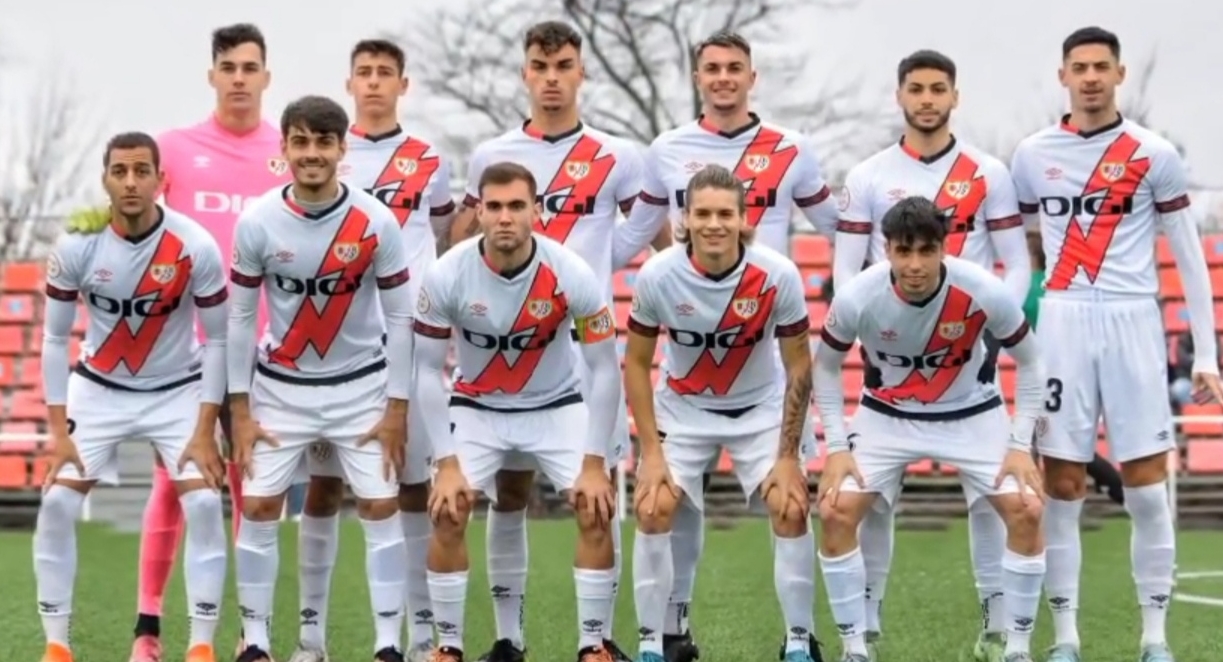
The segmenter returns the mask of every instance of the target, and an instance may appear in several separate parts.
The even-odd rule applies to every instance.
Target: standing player
[[[473,219],[479,200],[477,185],[485,168],[494,163],[506,161],[521,164],[545,187],[538,193],[542,212],[533,230],[576,252],[593,270],[608,301],[613,296],[613,241],[618,241],[617,214],[629,210],[641,189],[639,151],[631,143],[582,125],[576,99],[585,74],[581,59],[582,37],[563,22],[549,21],[530,27],[523,40],[525,60],[523,76],[531,103],[531,118],[522,126],[477,146],[470,160],[464,209],[454,224],[457,238],[479,226]],[[498,477],[496,498],[488,512],[487,559],[497,632],[493,649],[481,658],[490,662],[518,662],[524,648],[523,613],[528,562],[526,510],[534,482],[534,464],[519,456],[506,462]],[[630,448],[626,406],[621,399],[616,427],[607,455],[612,470]],[[620,524],[618,518],[612,528],[615,541],[617,589],[620,570]],[[653,234],[637,245],[634,255],[649,242]],[[608,618],[606,637],[611,639],[612,623]]]
[[[430,143],[404,132],[398,123],[398,99],[406,93],[405,54],[397,44],[383,40],[366,40],[356,43],[350,55],[351,76],[346,84],[356,106],[355,121],[348,134],[348,151],[339,167],[341,178],[349,185],[369,192],[390,208],[399,224],[411,274],[423,274],[437,258],[435,229],[444,237],[455,206],[450,191],[450,165]],[[343,493],[343,470],[337,455],[321,444],[310,457],[310,485],[299,529],[300,644],[289,662],[321,662],[326,659],[325,637],[331,580],[339,543],[339,510]],[[410,647],[409,661],[424,662],[433,650],[433,620],[427,589],[425,562],[431,531],[427,511],[430,453],[419,407],[410,409],[409,444],[399,492],[400,515],[407,548],[408,583],[406,601]],[[419,286],[419,277],[409,282],[408,294],[414,302]]]
[[[89,490],[99,481],[117,481],[116,450],[120,442],[143,440],[153,443],[188,522],[184,569],[191,626],[186,662],[214,662],[213,637],[219,617],[227,566],[225,533],[219,489],[225,477],[215,438],[218,415],[225,390],[226,284],[222,255],[215,241],[195,221],[153,202],[162,183],[158,144],[147,134],[127,133],[114,136],[106,146],[103,182],[111,202],[111,224],[100,233],[62,235],[48,260],[42,364],[53,456],[34,534],[34,558],[39,608],[47,640],[44,662],[71,662],[69,631],[77,562],[75,523]],[[80,363],[71,371],[68,344],[79,295],[84,295],[89,317]],[[195,336],[197,314],[206,338],[202,349]]]
[[[278,568],[278,529],[285,496],[310,445],[319,439],[331,443],[357,499],[366,545],[366,568],[375,627],[375,661],[400,662],[404,594],[407,577],[403,531],[397,516],[398,475],[403,463],[411,372],[407,257],[394,215],[378,199],[340,183],[335,172],[344,154],[348,117],[336,103],[323,97],[304,97],[287,106],[281,120],[285,156],[295,183],[266,193],[240,215],[235,233],[228,373],[236,456],[246,472],[243,520],[236,543],[237,584],[247,645],[237,662],[270,661],[269,627]],[[269,324],[256,356],[256,309],[262,284],[271,310]]]
[[[812,382],[808,316],[801,277],[796,266],[784,256],[766,248],[748,245],[747,210],[742,183],[726,168],[710,164],[694,175],[686,186],[682,241],[650,258],[637,274],[625,363],[626,390],[639,433],[641,456],[634,495],[637,524],[633,564],[634,592],[640,635],[638,662],[664,662],[663,625],[674,575],[670,537],[673,516],[683,497],[703,511],[702,475],[724,447],[731,456],[746,497],[759,492],[769,510],[774,536],[774,578],[785,624],[784,662],[813,662],[809,649],[815,597],[815,545],[809,525],[808,486],[799,444],[809,426]],[[656,394],[650,376],[661,326],[669,337]],[[785,374],[778,376],[772,338],[780,349]]]
[[[792,208],[796,205],[819,233],[832,237],[838,214],[812,147],[800,133],[763,122],[749,110],[748,98],[756,79],[749,43],[737,34],[719,33],[699,44],[694,52],[693,80],[704,98],[701,118],[660,135],[646,154],[642,193],[627,222],[617,229],[613,268],[622,268],[661,227],[665,227],[668,213],[675,215],[684,208],[687,181],[706,164],[717,164],[729,170],[745,184],[748,226],[755,230],[755,242],[788,256]],[[671,662],[690,662],[698,653],[689,633],[688,614],[704,538],[704,515],[686,499],[676,513],[671,536],[676,566],[674,588],[665,625],[667,657]],[[703,488],[716,467],[716,457],[705,476]],[[812,657],[819,659],[818,649],[812,635]]]
[[[1006,625],[1005,662],[1031,662],[1030,645],[1045,567],[1041,524],[1040,480],[1030,452],[1033,431],[1042,412],[1044,378],[1039,353],[1018,301],[1002,282],[972,262],[944,256],[948,230],[944,210],[922,197],[908,197],[894,205],[880,221],[887,259],[839,286],[826,319],[816,362],[816,403],[825,428],[828,454],[820,483],[821,563],[832,614],[843,642],[844,662],[867,662],[866,569],[858,541],[858,526],[880,496],[893,507],[907,465],[926,458],[955,465],[961,472],[969,505],[985,498],[1007,523],[1007,549],[1002,558],[1002,589]],[[878,379],[867,385],[851,427],[845,427],[842,362],[857,340],[878,367]],[[1016,413],[1009,422],[997,384],[979,378],[993,359],[981,338],[989,330],[1017,362]]]
[[[1190,212],[1185,167],[1174,146],[1153,132],[1119,116],[1114,95],[1125,76],[1117,35],[1094,26],[1077,30],[1064,40],[1060,80],[1069,92],[1071,111],[1060,123],[1026,138],[1015,151],[1012,166],[1022,212],[1037,217],[1048,268],[1039,314],[1042,334],[1059,340],[1045,347],[1049,373],[1046,409],[1050,418],[1049,434],[1038,441],[1049,496],[1047,524],[1049,571],[1045,589],[1054,620],[1055,643],[1050,662],[1079,661],[1077,618],[1081,556],[1079,521],[1086,492],[1085,466],[1093,457],[1099,416],[1103,414],[1114,460],[1121,463],[1125,507],[1132,519],[1132,565],[1142,617],[1141,661],[1170,662],[1173,658],[1166,641],[1165,622],[1174,580],[1175,536],[1167,489],[1167,453],[1176,447],[1166,387],[1166,340],[1157,296],[1159,288],[1154,257],[1157,231],[1166,234],[1182,276],[1196,352],[1192,371],[1196,395],[1223,401],[1219,382],[1211,286],[1195,220]]]
[[[1011,176],[1001,161],[959,140],[950,132],[949,119],[958,102],[956,64],[942,53],[922,49],[900,61],[896,99],[907,125],[901,140],[851,169],[841,195],[833,278],[838,287],[846,284],[860,271],[865,259],[872,263],[884,261],[883,215],[900,199],[914,194],[928,198],[943,212],[949,226],[944,251],[993,271],[996,257],[1005,265],[1004,280],[1015,301],[1023,303],[1030,285],[1031,264]],[[969,513],[970,548],[982,614],[982,629],[974,648],[974,657],[981,662],[1000,662],[1002,655],[1002,561],[1007,530],[988,500],[975,500]],[[893,551],[894,509],[877,507],[866,513],[862,528],[862,550],[867,569],[867,640],[873,649],[881,633],[880,613]],[[997,350],[996,340],[987,334],[985,342],[990,350],[982,380],[994,381]],[[876,375],[873,367],[868,370],[868,386]]]
[[[542,211],[532,173],[518,164],[496,163],[483,168],[476,190],[479,200],[477,213],[484,235],[454,247],[425,274],[414,323],[419,374],[417,406],[434,414],[425,419],[437,459],[430,509],[435,529],[429,553],[429,587],[440,639],[433,662],[463,662],[463,630],[468,570],[465,532],[477,490],[493,496],[498,473],[509,457],[524,456],[541,469],[558,490],[569,493],[580,531],[575,557],[579,662],[609,662],[623,655],[606,639],[606,623],[611,616],[615,578],[612,527],[616,498],[607,467],[607,441],[617,425],[618,405],[623,399],[614,323],[600,282],[577,254],[532,230]],[[462,375],[455,383],[448,418],[437,415],[446,408],[443,368],[452,330],[457,332],[457,359]],[[588,383],[583,390],[577,361],[585,361]],[[570,346],[580,344],[581,360]],[[585,441],[573,438],[585,429]]]

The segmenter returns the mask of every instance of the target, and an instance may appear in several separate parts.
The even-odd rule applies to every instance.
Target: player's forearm
[[[226,357],[227,391],[231,394],[231,403],[235,402],[232,395],[248,393],[252,382],[257,342],[257,325],[256,312],[260,292],[258,288],[246,287],[235,283],[232,288],[227,328],[227,348]]]
[[[468,206],[465,201],[455,216],[453,223],[451,224],[449,237],[451,246],[455,245],[477,234],[479,230],[479,226],[475,206]]]
[[[1015,408],[1011,423],[1012,427],[1009,444],[1014,450],[1029,450],[1037,421],[1044,415],[1044,405],[1046,394],[1046,376],[1038,345],[1034,334],[1028,332],[1018,343],[1004,348],[1016,363]]]
[[[456,452],[450,429],[450,420],[443,372],[449,343],[449,338],[436,338],[415,333],[414,348],[414,361],[417,373],[415,387],[415,407],[424,414],[421,418],[425,423],[425,431],[432,448],[435,461],[439,462],[445,459],[455,456]]]
[[[786,385],[784,395],[782,429],[779,452],[780,457],[797,458],[804,428],[810,413],[810,406],[813,387],[812,363],[808,360],[786,367]]]
[[[1031,284],[1031,259],[1024,231],[1017,218],[1014,224],[1003,229],[990,229],[990,236],[994,251],[1004,266],[1003,280],[1016,303],[1022,307]]]
[[[614,435],[623,391],[621,373],[614,341],[610,339],[594,343],[581,345],[582,354],[588,368],[589,378],[589,425],[586,437],[585,456],[606,457],[609,444]]]
[[[430,221],[434,236],[436,239],[436,251],[439,256],[447,250],[450,246],[451,232],[456,214],[452,212],[438,216],[430,216]]]
[[[1209,272],[1196,224],[1188,208],[1163,215],[1163,223],[1178,269],[1190,318],[1190,328],[1194,343],[1193,373],[1219,373],[1212,291]]]
[[[75,292],[71,300],[63,300],[48,296],[44,308],[44,321],[41,356],[42,360],[42,373],[44,397],[48,407],[66,405],[71,359],[69,355],[69,340],[76,313]]]
[[[406,283],[391,288],[379,290],[380,301],[384,316],[387,335],[386,351],[388,367],[387,394],[391,400],[409,401],[412,373],[414,334],[412,330],[410,313],[411,305]]]
[[[637,434],[640,451],[643,456],[662,452],[660,436],[658,432],[654,404],[654,394],[650,379],[651,365],[647,362],[630,361],[625,364],[624,375],[625,387],[628,407],[632,414]]]
[[[827,452],[832,453],[849,450],[848,431],[844,415],[844,391],[842,379],[843,365],[846,353],[836,350],[823,343],[816,352],[813,383],[814,399],[823,426]]]
[[[223,302],[210,307],[199,308],[197,313],[205,338],[203,349],[202,367],[201,404],[220,406],[224,399],[227,385],[227,359],[228,307]]]
[[[856,231],[850,232],[843,230],[837,231],[833,256],[833,279],[834,287],[838,290],[842,289],[849,281],[861,271],[868,252],[871,238],[870,234],[857,231],[857,227],[864,224],[854,223],[848,225],[854,227]]]
[[[658,205],[642,197],[633,207],[626,220],[618,225],[613,235],[612,258],[613,271],[623,267],[657,238],[661,230],[666,227],[668,205]]]

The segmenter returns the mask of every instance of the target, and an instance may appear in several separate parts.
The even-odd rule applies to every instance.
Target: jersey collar
[[[157,216],[155,221],[148,230],[137,235],[129,235],[125,234],[117,222],[112,222],[110,226],[113,232],[124,241],[134,245],[138,245],[156,233],[163,225],[165,218],[164,208],[160,205],[155,205]]]
[[[355,125],[350,127],[349,132],[352,135],[361,138],[370,142],[377,142],[399,136],[403,133],[402,127],[397,124],[393,129],[379,134],[370,134],[362,130]]]
[[[762,123],[759,117],[756,113],[749,112],[750,119],[748,123],[731,131],[725,131],[721,130],[706,118],[704,114],[698,116],[697,121],[699,127],[708,132],[724,138],[731,139],[738,137],[758,127]]]
[[[309,211],[303,208],[293,200],[291,193],[292,184],[285,185],[282,189],[282,199],[285,206],[291,213],[306,220],[320,220],[329,216],[346,203],[350,191],[347,186],[341,181],[339,196],[330,206],[318,211]]]
[[[945,147],[934,154],[927,156],[923,155],[912,148],[905,144],[903,135],[898,144],[901,151],[908,156],[922,163],[927,165],[935,163],[952,152],[956,148],[957,140],[955,136],[951,134],[951,139]]]
[[[688,256],[690,264],[696,273],[700,276],[715,282],[722,281],[737,271],[744,261],[746,253],[746,246],[742,243],[739,244],[739,257],[733,265],[724,271],[717,273],[712,273],[703,268],[695,258],[691,242],[686,246],[686,252]]]
[[[889,272],[889,278],[894,294],[903,302],[909,305],[920,308],[927,306],[933,301],[938,298],[945,288],[947,277],[947,269],[945,263],[940,266],[940,273],[938,286],[931,295],[924,299],[916,301],[908,300],[897,286],[894,272]]]
[[[535,139],[550,143],[556,143],[576,135],[582,132],[584,128],[584,124],[580,121],[573,128],[558,134],[548,135],[531,125],[530,119],[523,122],[522,129],[523,133],[528,136]]]
[[[531,243],[531,251],[526,261],[520,265],[510,270],[500,271],[490,262],[485,253],[485,238],[481,237],[478,242],[478,249],[484,264],[496,275],[506,280],[512,280],[516,278],[527,271],[535,261],[538,249],[538,244],[532,234],[530,239]]]
[[[1087,139],[1109,132],[1121,126],[1124,120],[1119,112],[1115,120],[1105,125],[1090,131],[1083,131],[1071,123],[1069,114],[1063,115],[1059,126],[1062,130],[1076,135],[1082,138]]]

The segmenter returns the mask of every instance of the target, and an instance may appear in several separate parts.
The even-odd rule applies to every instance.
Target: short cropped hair
[[[1063,59],[1066,59],[1075,48],[1086,45],[1103,45],[1107,47],[1115,59],[1119,59],[1121,54],[1121,46],[1118,36],[1114,33],[1097,26],[1092,26],[1077,29],[1065,38],[1062,47]]]
[[[327,97],[312,95],[299,98],[284,108],[280,121],[282,137],[287,138],[292,128],[297,128],[321,135],[332,135],[342,138],[348,130],[349,120],[347,113],[339,104]]]
[[[125,132],[114,135],[107,141],[103,158],[104,168],[108,168],[111,162],[112,152],[118,150],[129,150],[143,148],[148,148],[151,154],[154,168],[160,170],[160,151],[156,140],[148,134],[141,132]]]
[[[750,61],[752,53],[751,46],[747,39],[735,32],[723,31],[715,33],[698,44],[694,47],[692,55],[693,66],[695,67],[704,51],[710,47],[718,47],[730,49],[736,49],[747,55]]]
[[[916,245],[932,243],[941,245],[947,234],[947,222],[944,216],[932,201],[920,196],[910,196],[898,202],[883,215],[881,229],[884,238],[890,243],[901,245]]]
[[[213,61],[225,53],[245,43],[252,43],[259,47],[261,59],[266,62],[267,51],[265,37],[258,27],[249,23],[240,23],[219,28],[212,32],[211,41],[211,48]]]
[[[747,213],[746,198],[742,182],[728,169],[719,165],[711,164],[706,166],[696,173],[689,179],[684,193],[685,205],[685,215],[689,212],[696,192],[711,189],[731,192],[735,195],[737,210],[741,217]],[[687,228],[682,226],[675,232],[675,240],[679,243],[686,243],[690,241],[691,237]],[[754,229],[745,226],[741,231],[742,241],[750,241]]]
[[[484,190],[487,186],[503,186],[511,184],[517,181],[526,182],[530,200],[534,201],[537,196],[537,181],[529,170],[520,164],[509,162],[500,162],[491,165],[482,171],[478,184],[478,191],[482,198]]]
[[[583,45],[583,38],[573,27],[562,21],[551,20],[535,24],[528,29],[523,40],[523,48],[524,52],[528,50],[533,46],[539,46],[545,55],[551,55],[561,50],[564,46],[568,45],[581,52]]]
[[[356,58],[362,54],[389,56],[396,64],[399,72],[402,76],[406,66],[406,56],[402,48],[394,42],[384,39],[368,39],[359,41],[353,48],[350,57],[350,66],[355,63]]]
[[[898,85],[903,85],[906,78],[912,72],[925,69],[939,71],[945,73],[954,86],[957,78],[957,69],[953,60],[940,52],[928,49],[922,49],[911,54],[900,61],[897,70]]]

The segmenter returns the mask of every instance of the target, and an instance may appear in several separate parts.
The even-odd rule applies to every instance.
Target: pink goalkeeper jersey
[[[224,256],[231,255],[237,217],[247,205],[271,189],[291,181],[291,175],[282,154],[280,132],[275,126],[265,121],[252,131],[244,134],[236,134],[223,127],[213,115],[195,126],[165,132],[158,140],[165,177],[164,199],[167,206],[188,215],[202,225],[216,240]],[[261,303],[258,323],[261,329],[267,321],[266,305]]]

